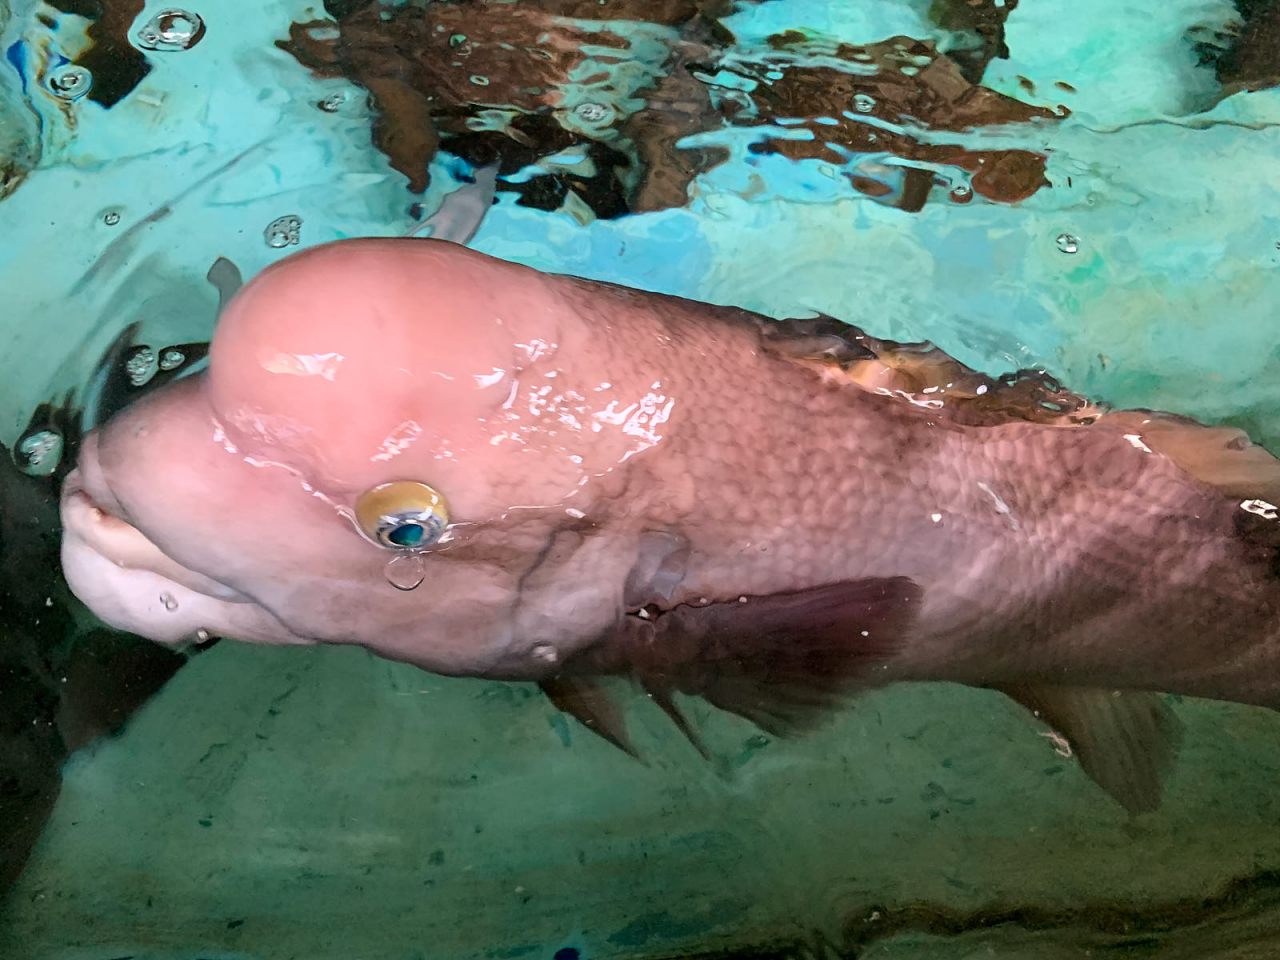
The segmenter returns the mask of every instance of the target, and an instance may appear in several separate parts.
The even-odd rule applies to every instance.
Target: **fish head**
[[[546,276],[437,240],[357,240],[307,250],[265,271],[234,296],[216,327],[207,371],[176,381],[140,399],[87,436],[62,496],[64,570],[71,588],[102,620],[165,644],[211,635],[268,643],[350,643],[445,674],[535,677],[609,626],[619,614],[622,585],[635,559],[633,538],[589,517],[600,504],[601,483],[626,457],[625,440],[615,432],[570,428],[535,403],[550,383],[583,385],[554,389],[582,401],[580,416],[590,423],[586,382],[601,377],[585,323]]]

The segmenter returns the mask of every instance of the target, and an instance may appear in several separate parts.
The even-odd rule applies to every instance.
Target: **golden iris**
[[[438,541],[450,523],[448,507],[444,497],[430,486],[415,481],[396,481],[375,486],[361,494],[355,504],[356,521],[362,532],[379,545],[396,550],[422,549]]]

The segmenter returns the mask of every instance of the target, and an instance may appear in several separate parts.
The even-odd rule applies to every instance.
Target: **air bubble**
[[[168,591],[160,594],[159,599],[161,603],[168,612],[175,612],[178,608],[178,601]]]
[[[384,571],[387,581],[395,588],[402,591],[412,591],[420,585],[425,578],[425,562],[422,555],[418,553],[410,553],[397,556],[389,561]]]
[[[149,346],[142,345],[134,348],[129,354],[126,360],[125,369],[130,384],[135,387],[140,387],[146,384],[154,375],[158,365],[155,353]]]
[[[876,99],[867,94],[863,93],[859,93],[854,96],[853,101],[855,109],[861,113],[871,113],[876,104]]]
[[[345,102],[346,98],[344,94],[340,93],[336,93],[328,96],[318,102],[317,107],[324,112],[333,113],[337,112]]]
[[[300,244],[300,228],[302,224],[302,219],[295,215],[287,215],[276,219],[267,225],[264,231],[264,240],[269,247],[280,248]]]
[[[160,370],[165,371],[170,371],[178,368],[184,363],[186,358],[182,351],[175,348],[168,348],[161,352],[158,364]]]
[[[177,8],[171,8],[159,12],[137,32],[137,45],[143,49],[164,52],[178,51],[188,49],[196,44],[203,37],[205,30],[204,22],[197,14]]]
[[[56,470],[60,462],[64,446],[64,440],[58,432],[48,429],[43,429],[25,436],[15,446],[15,459],[20,469],[29,476],[48,476]]]
[[[480,75],[473,75],[469,77],[471,83],[482,86],[488,86],[490,82],[488,78]]]
[[[114,210],[110,210],[103,214],[102,221],[106,226],[115,226],[120,222],[121,216],[119,212]]]
[[[65,64],[50,72],[46,80],[49,91],[60,99],[70,101],[76,100],[87,94],[92,87],[93,81],[92,74],[86,68],[72,64]]]
[[[1079,246],[1079,238],[1068,233],[1063,233],[1058,235],[1055,241],[1056,245],[1060,251],[1066,254],[1074,254],[1078,252]]]
[[[574,111],[578,118],[589,123],[594,123],[599,122],[607,118],[611,112],[608,107],[602,104],[593,102],[585,102],[579,104]]]
[[[544,663],[551,664],[558,662],[559,658],[557,649],[554,645],[547,643],[538,643],[531,648],[530,653],[534,659]]]

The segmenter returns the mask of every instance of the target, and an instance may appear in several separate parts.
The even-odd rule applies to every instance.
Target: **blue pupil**
[[[422,541],[426,533],[425,529],[421,524],[414,522],[406,522],[390,530],[386,535],[388,540],[397,546],[410,547],[417,545]]]

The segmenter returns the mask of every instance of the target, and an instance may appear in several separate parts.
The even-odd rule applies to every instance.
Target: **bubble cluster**
[[[295,215],[287,215],[278,218],[269,223],[264,231],[264,240],[268,246],[276,249],[299,244],[302,219]]]
[[[31,476],[47,476],[55,471],[61,459],[65,441],[58,432],[50,429],[42,429],[24,436],[16,445],[14,450],[16,463],[23,472]]]
[[[575,109],[575,113],[579,119],[591,123],[599,122],[606,119],[610,114],[609,108],[602,104],[593,102],[585,102],[579,104]]]
[[[72,64],[65,64],[50,72],[46,79],[46,85],[52,94],[62,100],[71,101],[79,99],[89,92],[93,84],[92,74],[86,68]]]
[[[136,36],[137,45],[143,49],[162,52],[186,50],[195,45],[203,37],[205,30],[204,22],[197,14],[177,8],[169,8],[159,12],[140,28]]]
[[[155,374],[158,364],[155,353],[149,346],[141,345],[134,348],[127,357],[125,365],[125,371],[131,385],[137,387],[145,385]]]
[[[167,348],[161,352],[158,363],[160,371],[170,371],[178,368],[184,363],[186,358],[182,351],[175,348]]]

